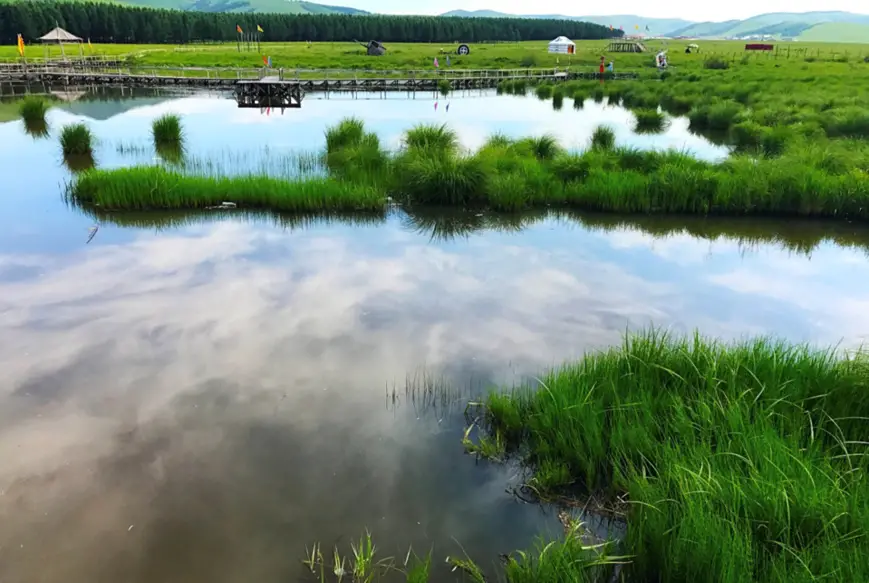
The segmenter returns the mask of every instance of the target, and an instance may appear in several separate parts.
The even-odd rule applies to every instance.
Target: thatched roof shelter
[[[44,44],[58,44],[60,47],[62,56],[65,58],[64,43],[78,43],[80,53],[82,52],[81,45],[83,39],[74,35],[63,29],[58,26],[38,39]],[[48,54],[48,48],[46,45],[46,57]]]

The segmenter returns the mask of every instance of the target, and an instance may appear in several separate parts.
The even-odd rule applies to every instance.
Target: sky
[[[538,14],[555,13],[573,16],[586,15],[635,14],[646,17],[679,18],[700,21],[716,21],[747,18],[761,13],[778,12],[845,11],[869,14],[869,2],[865,0],[829,0],[822,2],[815,0],[769,0],[759,3],[755,0],[731,0],[727,2],[690,2],[686,0],[661,0],[651,3],[646,0],[622,0],[617,3],[600,2],[579,4],[562,0],[537,0],[532,3],[516,0],[314,0],[319,2],[353,7],[379,13],[412,14],[438,14],[455,9],[472,10],[488,9],[517,14]]]

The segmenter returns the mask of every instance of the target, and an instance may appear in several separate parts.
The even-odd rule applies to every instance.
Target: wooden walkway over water
[[[175,87],[233,89],[240,107],[300,107],[304,94],[312,92],[433,92],[448,84],[451,90],[483,89],[497,87],[501,82],[523,80],[530,83],[557,82],[580,78],[598,79],[597,73],[554,68],[538,69],[463,69],[379,71],[304,69],[275,69],[173,68],[169,67],[153,68],[112,67],[102,63],[92,67],[84,65],[70,67],[45,64],[38,66],[0,67],[0,82],[74,86]],[[637,78],[635,73],[616,74],[615,79]]]

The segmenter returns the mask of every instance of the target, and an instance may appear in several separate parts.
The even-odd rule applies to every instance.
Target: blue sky
[[[838,10],[862,13],[869,13],[869,2],[865,0],[829,0],[823,3],[816,0],[766,0],[762,3],[746,0],[732,0],[728,2],[689,2],[685,0],[661,0],[651,3],[646,0],[622,0],[617,3],[577,3],[560,0],[537,0],[532,3],[516,0],[315,0],[324,3],[344,5],[381,13],[437,14],[456,9],[474,10],[489,9],[512,13],[557,13],[569,15],[632,14],[650,17],[684,18],[690,20],[724,20],[750,17],[759,13],[778,12],[801,12],[822,10],[827,11]]]

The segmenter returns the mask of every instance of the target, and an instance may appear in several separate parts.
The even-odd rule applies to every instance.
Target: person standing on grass
[[[602,80],[604,76],[605,66],[605,58],[603,55],[600,57],[600,61],[599,70],[600,77]]]

